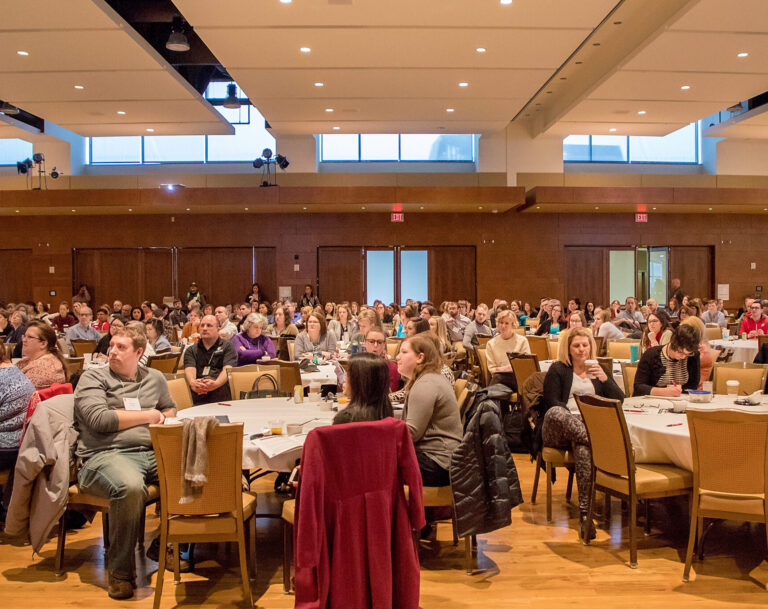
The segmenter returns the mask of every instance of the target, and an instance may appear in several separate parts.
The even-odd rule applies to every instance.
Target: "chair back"
[[[558,353],[560,345],[559,340],[554,340],[548,339],[547,343],[549,358],[547,359],[556,360],[558,357]]]
[[[765,387],[768,368],[768,364],[755,364],[740,362],[723,363],[715,362],[713,370],[713,390],[715,394],[727,394],[727,380],[735,380],[739,381],[739,395],[747,395],[759,390],[762,391]]]
[[[12,359],[14,350],[15,350],[17,343],[5,343],[4,346],[5,351],[7,359]]]
[[[481,377],[481,385],[484,387],[488,385],[489,381],[489,373],[487,361],[486,350],[485,348],[477,348],[475,351],[480,369]]]
[[[514,332],[520,335],[525,336],[525,328],[523,327],[516,327],[515,329],[514,327]]]
[[[398,339],[397,340],[392,338],[387,338],[386,341],[387,354],[392,360],[396,357],[399,351],[402,341]]]
[[[68,356],[72,354],[72,350],[65,340],[64,338],[58,337],[57,340],[57,345],[60,353],[64,356]]]
[[[758,335],[757,337],[758,345],[758,349],[762,349],[763,345],[768,344],[768,335]]]
[[[489,336],[477,336],[476,338],[478,342],[478,346],[481,347],[485,347],[488,342],[493,337]]]
[[[720,326],[709,326],[705,327],[704,331],[703,340],[708,341],[713,340],[717,340],[722,339],[722,331]]]
[[[686,411],[689,429],[693,461],[694,486],[703,494],[721,494],[724,499],[740,499],[736,495],[748,495],[750,499],[764,499],[768,494],[768,414],[729,410],[716,410],[708,411],[691,409]]]
[[[272,362],[278,364],[280,372],[279,373],[279,387],[281,392],[285,395],[292,395],[296,385],[302,386],[299,362],[280,360],[275,360]]]
[[[599,364],[603,369],[609,378],[613,379],[613,358],[607,357],[596,357],[596,359]]]
[[[280,365],[269,365],[251,364],[249,365],[228,369],[227,372],[231,395],[233,400],[238,400],[241,392],[247,392],[251,391],[258,377],[266,373],[271,374],[275,379],[279,388],[280,384]]]
[[[166,373],[165,376],[171,397],[176,405],[177,411],[192,407],[193,403],[190,389],[184,373]]]
[[[629,478],[634,476],[634,462],[629,434],[620,401],[608,399],[590,395],[576,395],[575,399],[582,416],[590,440],[594,467],[598,470],[613,476]]]
[[[466,419],[466,415],[469,408],[474,401],[475,395],[477,391],[477,385],[473,383],[466,385],[457,401],[462,427],[464,424]]]
[[[539,323],[539,319],[535,317],[527,317],[525,322],[525,326],[534,328],[538,327]]]
[[[539,361],[537,355],[526,354],[506,353],[514,373],[519,393],[525,382],[532,374],[540,371]]]
[[[634,344],[638,345],[638,352],[639,350],[640,341],[633,339],[620,339],[608,342],[606,352],[607,356],[616,359],[631,359],[631,345]]]
[[[66,376],[67,380],[73,375],[77,373],[81,373],[83,371],[84,363],[84,357],[65,357],[64,359],[66,366]]]
[[[739,322],[736,322],[732,323],[728,323],[727,326],[729,330],[730,336],[738,336],[740,324]]]
[[[550,356],[548,344],[548,338],[537,336],[526,336],[532,354],[536,355],[540,361],[549,360]]]
[[[623,379],[624,391],[626,397],[632,397],[635,377],[637,370],[638,363],[633,363],[621,362],[620,365]]]
[[[292,362],[295,358],[295,341],[293,340],[287,340],[287,346],[289,358]]]
[[[71,342],[74,353],[76,357],[81,357],[86,354],[94,352],[98,343],[93,340],[73,339],[69,342]]]
[[[605,346],[605,337],[601,336],[594,336],[596,347],[596,352],[595,357],[599,358],[603,355]]]
[[[160,486],[160,501],[163,520],[174,515],[186,516],[230,513],[242,517],[242,449],[243,423],[219,424],[208,431],[207,443],[207,479],[199,496],[187,503],[178,503],[184,493],[183,488],[182,447],[183,425],[150,425],[150,432],[156,458],[158,475]]]
[[[166,353],[161,355],[149,356],[147,360],[147,367],[155,369],[165,374],[169,374],[174,373],[177,369],[181,354],[182,353]]]
[[[460,399],[462,393],[466,387],[468,382],[466,378],[460,378],[455,381],[454,386],[454,390],[457,401]]]

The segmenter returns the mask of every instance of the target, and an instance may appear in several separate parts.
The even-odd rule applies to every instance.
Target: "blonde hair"
[[[499,322],[505,319],[509,318],[512,322],[513,327],[519,327],[519,322],[517,317],[510,309],[505,309],[499,312],[498,311],[496,318],[496,323],[498,327]]]
[[[130,323],[123,328],[116,331],[113,337],[122,336],[130,338],[132,342],[134,350],[140,349],[145,350],[147,343],[146,331],[143,323],[138,321],[134,323]]]
[[[703,321],[698,317],[694,316],[690,316],[679,323],[682,325],[690,325],[694,327],[698,332],[701,337],[703,337],[705,333],[705,325]]]
[[[561,337],[559,341],[558,354],[557,360],[571,367],[573,366],[570,353],[570,348],[574,338],[579,337],[584,337],[588,339],[590,347],[589,359],[596,358],[596,344],[593,336],[590,330],[586,328],[573,328],[562,331],[560,334]]]

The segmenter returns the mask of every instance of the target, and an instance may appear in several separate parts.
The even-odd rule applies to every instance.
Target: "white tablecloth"
[[[337,385],[337,378],[334,365],[332,364],[321,364],[317,366],[319,369],[317,372],[301,373],[302,386],[306,387],[309,386],[311,382],[318,381],[323,385]]]
[[[627,398],[624,403],[624,412],[634,451],[636,463],[661,463],[672,464],[687,470],[692,470],[692,456],[686,415],[669,412],[659,413],[658,404],[663,409],[671,407],[671,402],[648,396]],[[761,406],[738,406],[733,403],[734,398],[726,395],[715,395],[712,402],[705,404],[688,404],[688,408],[693,409],[715,410],[727,408],[744,410],[750,412],[768,412],[768,396],[761,396]],[[643,410],[642,414],[626,410]]]
[[[231,423],[244,423],[243,456],[243,469],[260,468],[276,471],[292,471],[296,461],[301,455],[306,434],[315,427],[330,425],[335,413],[325,407],[325,403],[306,402],[296,405],[291,398],[271,398],[267,399],[232,401],[230,407],[217,403],[197,406],[179,411],[177,415],[177,419],[222,415],[227,415]],[[282,435],[250,440],[249,435],[263,432],[273,420],[283,420],[285,425],[292,423],[298,424],[303,423],[303,434],[294,436]],[[167,424],[172,424],[175,420],[167,419]]]
[[[740,339],[736,340],[720,340],[710,340],[709,343],[714,347],[726,348],[733,349],[734,353],[731,361],[738,362],[745,362],[752,363],[758,352],[758,343],[757,339],[752,339],[744,340]]]

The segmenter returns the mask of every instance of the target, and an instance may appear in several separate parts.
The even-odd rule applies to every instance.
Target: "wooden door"
[[[567,246],[565,250],[565,259],[562,266],[565,272],[566,294],[562,295],[562,300],[564,308],[570,298],[579,298],[583,306],[588,300],[598,305],[607,305],[609,296],[608,283],[607,254],[609,248],[603,247],[589,247]]]
[[[322,246],[317,249],[318,265],[318,296],[322,302],[332,301],[337,303],[345,301],[362,303],[364,296],[364,260],[362,247],[330,247]]]
[[[16,303],[28,301],[32,298],[32,284],[29,269],[32,249],[6,249],[0,251],[0,297],[0,301],[7,303],[12,302]]]
[[[276,248],[272,247],[256,247],[254,250],[254,269],[255,281],[259,283],[262,293],[267,300],[274,301],[278,299],[278,287],[276,265]],[[242,293],[241,297],[248,293],[250,286]]]
[[[206,302],[215,306],[241,302],[245,295],[250,291],[253,275],[253,247],[211,248],[179,248],[177,257],[178,273],[178,291],[183,300],[191,282],[196,282],[200,291],[206,298]]]
[[[713,277],[713,264],[714,258],[712,246],[673,246],[669,248],[670,252],[668,281],[670,286],[672,278],[680,278],[683,292],[691,297],[711,298],[715,296]]]
[[[428,250],[428,265],[429,299],[437,306],[444,301],[455,301],[461,299],[467,299],[475,305],[477,292],[476,283],[476,252],[474,246],[443,246],[423,248]]]

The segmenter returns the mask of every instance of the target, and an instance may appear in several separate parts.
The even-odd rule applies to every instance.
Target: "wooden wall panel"
[[[32,249],[5,249],[0,251],[0,301],[16,303],[29,300],[32,296],[32,283],[29,268],[29,263],[32,253]]]
[[[79,284],[84,283],[90,288],[94,307],[106,303],[112,303],[114,299],[119,299],[126,303],[137,305],[142,301],[143,293],[140,269],[140,249],[79,249],[74,253],[73,283],[73,294]]]
[[[209,303],[214,304],[240,302],[251,289],[253,273],[253,247],[207,247],[205,248],[179,248],[178,253],[178,288],[181,295],[185,295],[191,282],[195,281]]]
[[[255,281],[259,283],[262,293],[268,300],[272,301],[277,300],[278,294],[277,267],[277,259],[276,248],[268,247],[256,247],[254,250],[254,259]],[[249,291],[246,289],[241,298]]]
[[[588,301],[599,303],[607,303],[609,298],[608,273],[608,263],[607,248],[599,247],[564,247],[564,266],[567,270],[566,277],[566,290],[565,297],[562,301],[564,306],[570,298],[579,298],[583,306]]]
[[[683,291],[690,296],[699,296],[705,298],[710,298],[716,296],[713,280],[713,248],[706,246],[690,247],[670,247],[669,279],[680,278]]]
[[[474,246],[448,246],[446,247],[428,247],[428,266],[429,298],[437,306],[445,300],[467,299],[476,304],[476,252]]]
[[[363,302],[364,290],[363,281],[364,275],[362,247],[318,247],[318,258],[319,298],[324,301],[330,299],[336,302],[351,301]]]
[[[171,248],[158,248],[156,249],[143,249],[140,253],[142,288],[142,293],[146,299],[158,304],[162,303],[163,298],[174,296],[173,275],[173,264]]]

